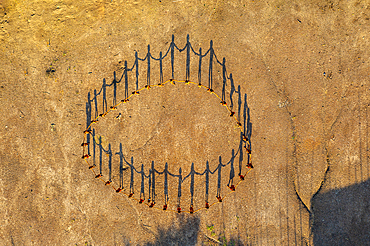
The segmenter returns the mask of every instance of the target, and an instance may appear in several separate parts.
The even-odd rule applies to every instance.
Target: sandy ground
[[[370,245],[370,170],[368,144],[370,1],[364,1],[153,1],[4,1],[0,2],[0,137],[0,245],[291,245]],[[86,124],[85,104],[88,92],[100,88],[103,80],[112,81],[114,70],[120,75],[125,59],[130,65],[134,60],[134,51],[144,56],[150,43],[153,54],[166,51],[173,35],[180,47],[185,46],[187,33],[193,46],[207,51],[211,39],[218,58],[225,57],[228,71],[232,72],[235,82],[246,93],[252,125],[253,169],[231,197],[219,204],[193,215],[167,212],[150,209],[116,193],[96,180],[81,158],[83,135]],[[208,142],[206,154],[223,150],[218,147],[228,141],[228,135],[217,132],[220,142]],[[166,119],[166,124],[173,125],[190,121],[188,111],[181,111],[174,120]],[[158,108],[141,121],[144,125],[164,118]],[[181,134],[204,140],[190,125]],[[157,153],[155,147],[144,147],[143,153]],[[224,126],[226,121],[216,115],[212,118]],[[169,96],[170,106],[182,101]],[[190,160],[203,157],[200,153],[191,153]],[[148,132],[138,132],[139,138],[146,139]],[[178,128],[174,128],[169,136],[176,136]],[[193,124],[205,124],[201,118]],[[168,138],[157,143],[169,144]],[[170,145],[169,154],[176,149]],[[154,158],[163,158],[163,153]]]

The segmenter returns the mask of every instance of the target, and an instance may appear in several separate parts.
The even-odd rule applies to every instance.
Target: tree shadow
[[[234,236],[235,237],[232,237],[228,240],[224,237],[219,238],[220,243],[214,245],[232,246],[245,246],[245,244],[239,239],[241,238],[238,238]]]
[[[175,223],[171,225],[167,228],[159,228],[156,237],[156,241],[144,244],[146,246],[163,245],[167,246],[168,245],[182,245],[186,246],[197,245],[198,235],[200,227],[200,221],[199,217],[193,215],[189,216],[184,214],[180,214],[179,217],[179,223],[178,221],[179,226],[176,226]]]
[[[315,246],[322,245],[370,245],[370,178],[367,181],[349,186],[341,189],[335,189],[325,193],[317,193],[311,200],[312,207],[311,226],[312,224],[313,241]]]
[[[225,236],[219,235],[215,241],[213,238],[207,237],[199,237],[200,227],[200,221],[199,217],[193,215],[189,215],[181,214],[178,222],[173,224],[166,228],[160,228],[155,236],[155,241],[144,244],[146,246],[154,246],[161,245],[165,246],[169,245],[189,246],[198,245],[213,245],[236,246],[244,246],[245,244],[241,241],[239,237],[231,237],[228,241]],[[199,238],[203,238],[199,242]],[[175,226],[178,224],[180,226]]]

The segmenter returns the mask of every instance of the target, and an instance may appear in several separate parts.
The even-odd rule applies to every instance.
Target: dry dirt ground
[[[119,1],[115,0],[97,1],[10,1],[0,1],[0,138],[0,245],[293,245],[370,245],[370,216],[369,111],[370,1],[284,1],[280,0],[264,1],[168,1]],[[254,168],[231,196],[223,202],[193,215],[168,212],[150,209],[113,191],[96,180],[81,158],[83,135],[86,124],[85,105],[88,93],[100,88],[103,80],[112,81],[114,71],[120,74],[125,60],[132,64],[135,50],[144,57],[149,43],[155,56],[167,49],[173,34],[179,47],[185,46],[187,33],[193,46],[207,51],[211,39],[218,58],[226,57],[227,71],[232,72],[235,83],[246,93],[252,127],[253,162]],[[152,111],[141,120],[144,125],[163,120],[173,127],[170,136],[192,137],[192,141],[186,140],[189,146],[200,141],[205,154],[210,155],[228,142],[226,134],[216,133],[219,140],[207,142],[188,124],[176,125],[189,122],[206,125],[200,118],[193,122],[188,113],[197,104],[192,104],[183,112],[181,101],[187,96],[182,94],[179,98],[167,97],[178,111],[174,120],[163,118],[163,112]],[[143,147],[142,158],[147,158],[146,152],[162,160],[162,146]],[[161,140],[170,155],[178,150],[165,139]],[[150,133],[138,130],[137,139],[145,139]],[[188,158],[195,162],[200,154],[192,153]],[[224,121],[216,115],[212,118],[215,123]],[[211,111],[217,111],[220,106],[216,104]]]

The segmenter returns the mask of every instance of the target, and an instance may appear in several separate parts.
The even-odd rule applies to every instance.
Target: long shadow
[[[156,198],[159,188],[155,186],[159,176],[163,174],[163,193],[166,199],[162,209],[167,211],[168,191],[168,179],[177,179],[177,187],[172,187],[172,191],[177,188],[177,212],[183,212],[189,209],[190,214],[194,212],[195,176],[204,176],[204,209],[216,204],[208,200],[211,180],[217,179],[217,192],[216,197],[218,202],[222,202],[223,196],[228,193],[221,189],[223,178],[226,174],[229,178],[227,184],[228,190],[235,191],[236,187],[252,167],[251,158],[252,147],[251,142],[252,124],[250,120],[250,112],[247,102],[247,94],[242,93],[240,85],[236,86],[232,74],[227,72],[226,65],[226,59],[218,59],[213,48],[213,43],[211,39],[209,49],[205,52],[200,48],[199,53],[193,49],[188,34],[185,46],[179,48],[176,44],[172,34],[172,40],[166,52],[160,52],[157,58],[152,55],[150,45],[147,46],[147,53],[141,59],[135,51],[135,60],[132,66],[128,68],[127,61],[124,61],[124,70],[121,76],[117,76],[116,72],[113,73],[113,80],[110,84],[104,78],[101,88],[92,92],[88,92],[86,106],[86,130],[84,131],[86,138],[82,144],[84,147],[82,159],[86,159],[90,157],[89,168],[93,170],[96,178],[101,178],[107,186],[117,181],[113,177],[119,177],[119,186],[115,188],[117,193],[124,192],[124,177],[129,177],[129,193],[124,193],[129,197],[135,198],[140,203],[147,201],[150,208],[156,204]],[[174,79],[175,71],[175,51],[177,56],[186,54],[186,61],[185,65],[186,77],[185,83],[190,82],[190,68],[191,56],[198,62],[198,86],[206,88],[208,92],[216,94],[215,89],[221,91],[220,103],[228,108],[230,117],[234,117],[237,125],[241,128],[239,146],[235,150],[231,149],[232,156],[230,160],[222,159],[220,155],[218,167],[210,169],[208,161],[206,169],[195,171],[193,162],[190,173],[184,174],[182,169],[170,172],[166,163],[164,169],[158,167],[154,160],[146,164],[146,171],[143,164],[139,165],[134,161],[133,157],[124,157],[121,142],[117,151],[118,143],[103,147],[101,138],[98,134],[92,123],[96,123],[112,109],[116,109],[117,103],[117,96],[124,103],[129,101],[131,95],[140,94],[139,85],[139,67],[146,68],[146,72],[142,72],[141,77],[145,77],[140,84],[146,83],[143,88],[150,88],[154,69],[159,69],[159,86],[163,86],[163,60],[170,60],[171,68],[172,79]],[[190,204],[188,208],[182,207],[183,194],[182,190],[189,184],[190,188]],[[215,69],[222,70],[222,86],[213,87],[213,75]],[[203,78],[203,82],[209,86],[202,85],[202,66],[209,67],[203,74],[207,78]],[[226,98],[227,93],[230,87],[230,99]],[[122,172],[129,168],[126,175]],[[140,194],[138,188],[140,183]],[[135,193],[140,196],[135,197]]]
[[[179,215],[180,219],[180,227],[175,227],[177,226],[172,225],[167,228],[160,228],[157,233],[155,242],[151,242],[144,245],[146,246],[159,245],[182,245],[186,246],[197,245],[198,233],[199,233],[200,221],[199,217],[193,216]]]
[[[340,189],[335,189],[325,193],[318,193],[311,199],[312,211],[311,221],[314,245],[316,246],[323,245],[370,245],[370,178],[367,181]]]

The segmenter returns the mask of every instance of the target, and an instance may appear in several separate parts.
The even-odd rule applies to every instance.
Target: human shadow
[[[182,48],[177,47],[172,34],[172,41],[165,53],[160,52],[158,58],[153,57],[149,44],[145,57],[140,58],[135,51],[135,60],[132,66],[128,68],[127,61],[124,61],[124,70],[121,76],[117,76],[116,72],[113,73],[113,80],[110,84],[104,78],[101,88],[92,92],[88,92],[86,106],[86,138],[83,143],[84,149],[82,158],[89,158],[89,169],[96,168],[96,178],[104,179],[106,185],[116,183],[119,176],[119,185],[116,189],[117,193],[124,192],[124,177],[129,178],[129,191],[126,195],[135,198],[134,194],[140,194],[137,200],[141,203],[147,200],[151,207],[155,206],[158,187],[155,181],[161,176],[163,180],[163,193],[165,197],[163,207],[164,211],[168,208],[167,204],[169,193],[168,181],[177,179],[177,197],[178,203],[176,208],[178,212],[183,212],[185,208],[180,206],[183,195],[182,189],[187,185],[185,181],[190,185],[191,202],[188,208],[190,213],[194,213],[194,205],[195,177],[204,176],[204,208],[209,208],[213,203],[208,199],[211,188],[210,180],[217,179],[217,192],[216,197],[218,201],[222,202],[223,195],[221,191],[222,176],[228,175],[227,187],[234,191],[240,179],[243,180],[249,169],[253,167],[251,160],[252,143],[251,145],[252,126],[247,98],[247,94],[242,92],[240,85],[235,85],[232,73],[228,73],[226,67],[226,59],[218,60],[213,48],[213,43],[211,39],[209,48],[204,54],[200,48],[199,53],[194,50],[187,35],[186,45]],[[231,149],[231,160],[222,159],[220,155],[217,167],[210,167],[207,161],[205,169],[199,170],[194,168],[194,163],[191,164],[191,171],[186,175],[181,167],[177,170],[169,171],[168,163],[162,163],[160,169],[153,159],[148,164],[139,163],[131,157],[124,156],[122,148],[122,142],[103,146],[101,137],[95,128],[93,123],[97,123],[111,110],[117,109],[117,96],[123,104],[128,102],[131,95],[139,94],[139,67],[144,67],[146,71],[145,78],[141,80],[141,84],[146,83],[144,87],[148,89],[152,86],[151,82],[151,72],[154,68],[159,69],[159,86],[163,86],[163,62],[165,58],[170,59],[171,65],[172,82],[175,73],[174,69],[175,50],[180,53],[186,51],[186,83],[190,81],[190,55],[198,61],[198,86],[206,88],[208,92],[216,94],[222,105],[227,107],[230,117],[235,118],[235,122],[240,129],[240,140],[237,149]],[[222,71],[222,85],[213,87],[213,73],[216,68]],[[206,74],[202,69],[202,64],[208,68]],[[217,95],[215,90],[221,92],[221,98]],[[120,119],[121,113],[114,118]],[[228,99],[227,95],[230,87],[230,94]],[[202,84],[208,82],[208,87]],[[202,70],[204,76],[202,81]],[[127,171],[125,176],[123,171]]]
[[[312,207],[311,226],[312,224],[313,241],[315,246],[324,245],[370,245],[370,178],[367,181],[349,186],[341,189],[335,189],[325,193],[317,193],[311,200]]]

